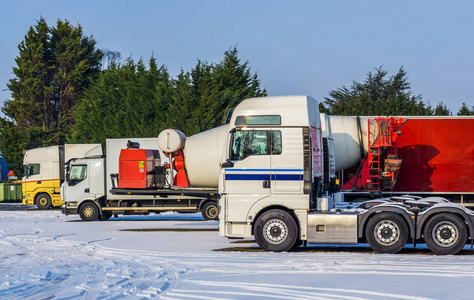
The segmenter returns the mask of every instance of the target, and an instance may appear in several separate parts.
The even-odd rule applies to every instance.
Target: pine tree
[[[256,73],[252,74],[247,60],[243,64],[238,57],[238,49],[235,47],[225,52],[224,60],[215,66],[213,73],[214,84],[217,90],[216,93],[217,98],[214,98],[209,108],[210,112],[209,116],[213,117],[214,122],[209,122],[206,129],[209,129],[223,124],[228,110],[234,108],[243,100],[248,98],[266,96],[266,89],[260,90],[260,81]]]
[[[248,62],[242,63],[237,55],[237,50],[233,48],[225,53],[224,60],[217,64],[211,64],[198,60],[194,68],[189,72],[182,70],[176,79],[172,79],[164,66],[158,67],[154,58],[151,59],[147,68],[141,60],[136,64],[130,59],[123,64],[111,63],[109,69],[105,70],[86,92],[82,103],[75,116],[77,121],[74,132],[69,136],[69,141],[74,143],[87,142],[103,142],[108,138],[133,137],[150,137],[157,136],[163,129],[171,127],[182,131],[188,136],[222,125],[228,110],[235,107],[241,101],[247,98],[266,95],[266,91],[260,89],[260,82],[256,74],[251,74]]]
[[[443,102],[440,102],[436,107],[434,110],[434,111],[433,115],[438,116],[449,116],[453,114],[451,112]]]
[[[53,91],[52,95],[54,108],[55,117],[51,116],[51,124],[60,122],[66,119],[68,124],[72,124],[72,113],[78,104],[84,88],[88,86],[93,78],[98,74],[103,53],[95,48],[96,41],[91,37],[85,37],[80,24],[76,27],[72,25],[67,21],[58,20],[56,26],[51,29],[51,48],[54,71],[52,75],[52,83]]]
[[[48,119],[43,112],[49,110],[50,104],[51,85],[50,78],[52,72],[49,30],[45,20],[41,18],[34,27],[31,26],[22,42],[18,45],[19,53],[15,60],[17,66],[12,69],[16,77],[10,80],[7,86],[11,93],[12,99],[5,101],[2,111],[15,122],[16,128],[24,134],[28,126],[42,126],[45,130],[49,129],[47,122]]]
[[[168,116],[168,121],[169,127],[180,130],[188,136],[201,131],[201,118],[198,117],[201,116],[202,105],[200,103],[199,93],[195,89],[195,87],[192,83],[192,79],[190,73],[182,70],[175,81],[175,89],[173,95],[173,102],[170,106]],[[198,62],[198,66],[195,67],[198,68],[200,62]]]
[[[319,109],[320,113],[325,113],[327,114],[329,112],[327,108],[325,106],[323,102],[319,102]]]
[[[73,26],[67,21],[58,20],[55,27],[49,28],[44,18],[40,18],[35,26],[31,26],[22,42],[18,46],[19,54],[15,61],[17,66],[13,67],[14,78],[10,80],[7,86],[11,93],[12,98],[4,103],[2,110],[6,117],[0,119],[0,151],[19,177],[22,173],[22,150],[38,147],[64,143],[67,134],[74,124],[72,112],[76,107],[84,90],[99,71],[100,61],[102,57],[102,52],[95,48],[96,41],[91,37],[85,37],[80,26]]]
[[[461,108],[457,114],[459,116],[461,116],[474,115],[474,106],[473,106],[471,111],[466,104],[466,103],[463,102]]]
[[[141,59],[137,64],[130,57],[123,65],[116,62],[111,63],[109,69],[105,70],[86,92],[80,106],[75,115],[76,121],[75,131],[69,136],[69,142],[77,143],[104,142],[108,138],[139,137],[156,137],[160,131],[164,129],[167,123],[167,116],[173,91],[173,87],[169,74],[164,66],[158,68],[154,58],[150,59],[148,70]]]
[[[328,113],[335,115],[427,115],[432,114],[430,107],[425,105],[421,100],[421,95],[414,95],[411,91],[405,70],[401,67],[397,73],[387,79],[387,72],[380,67],[373,75],[370,71],[366,80],[362,83],[354,81],[350,88],[344,87],[329,92],[329,97],[324,98]]]

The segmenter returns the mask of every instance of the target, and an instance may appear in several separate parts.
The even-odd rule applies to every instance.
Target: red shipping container
[[[160,165],[159,152],[158,150],[137,149],[122,149],[119,158],[119,175],[118,188],[153,188],[154,176],[154,167]]]

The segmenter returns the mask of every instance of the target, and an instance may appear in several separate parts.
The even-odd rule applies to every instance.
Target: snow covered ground
[[[293,252],[283,253],[263,253],[254,242],[229,240],[218,235],[218,221],[203,221],[200,214],[165,213],[158,215],[113,218],[104,222],[80,222],[79,216],[63,216],[59,210],[42,211],[21,209],[21,205],[13,206],[16,211],[4,211],[5,204],[0,204],[0,299],[143,299],[156,297],[162,299],[405,299],[474,299],[474,251],[467,245],[460,255],[450,256],[434,256],[424,247],[412,248],[408,246],[399,255],[375,254],[365,245],[355,247],[313,246]]]

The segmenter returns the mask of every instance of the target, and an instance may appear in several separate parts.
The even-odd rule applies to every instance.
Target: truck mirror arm
[[[69,184],[67,185],[71,185],[70,176],[69,169],[66,174],[66,182]]]

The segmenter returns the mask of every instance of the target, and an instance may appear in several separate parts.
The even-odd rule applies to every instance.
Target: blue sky
[[[58,18],[81,24],[86,35],[94,35],[99,47],[121,52],[122,56],[148,60],[153,53],[160,64],[165,64],[173,75],[177,75],[181,69],[190,70],[198,59],[216,62],[222,60],[224,51],[236,45],[241,59],[249,61],[253,72],[257,72],[262,83],[271,95],[308,94],[322,101],[329,91],[344,86],[350,86],[353,80],[363,81],[368,73],[381,66],[393,76],[402,65],[406,71],[414,93],[422,94],[423,100],[434,106],[442,101],[456,114],[464,101],[470,106],[474,106],[474,2],[470,1],[287,1],[206,1],[101,1],[97,0],[65,1],[42,1],[0,0],[0,24],[2,45],[0,49],[0,103],[11,96],[4,90],[9,79],[13,77],[12,71],[18,51],[17,47],[30,27],[42,16],[53,26]]]

